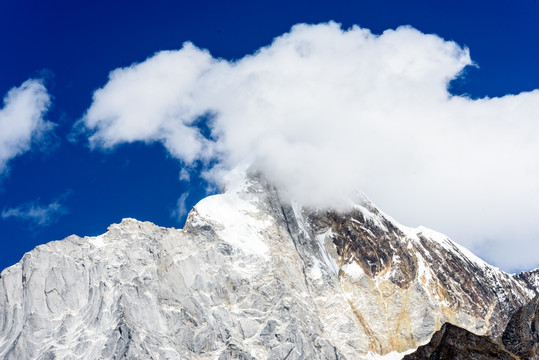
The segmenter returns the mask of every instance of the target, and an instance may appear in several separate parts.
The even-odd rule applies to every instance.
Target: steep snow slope
[[[537,276],[529,272],[524,279],[510,275],[486,264],[442,235],[424,228],[410,229],[396,223],[366,201],[347,214],[303,208],[280,200],[277,191],[260,179],[250,179],[241,189],[203,199],[191,212],[183,230],[162,228],[150,223],[126,219],[98,237],[72,237],[40,246],[26,254],[20,262],[2,272],[0,282],[0,358],[13,359],[151,359],[351,359],[398,358],[398,353],[416,347],[427,340],[446,320],[479,333],[498,334],[516,308],[537,294]]]

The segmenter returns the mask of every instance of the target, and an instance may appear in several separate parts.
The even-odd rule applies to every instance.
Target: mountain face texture
[[[520,308],[511,319],[508,324],[506,329],[503,334],[502,339],[504,346],[522,359],[539,360],[539,296],[536,296],[533,300],[526,305]]]
[[[239,188],[202,200],[191,210],[183,230],[165,228],[131,219],[110,226],[105,234],[95,237],[71,237],[39,246],[25,255],[19,263],[4,270],[0,276],[0,359],[399,359],[399,354],[426,342],[447,321],[479,334],[499,336],[515,310],[537,295],[538,272],[514,276],[488,265],[443,235],[422,227],[413,229],[401,226],[365,200],[346,213],[305,208],[280,199],[278,192],[261,179],[252,178]]]
[[[517,275],[516,276],[517,280],[526,284],[527,287],[532,288],[539,289],[539,268],[528,272],[523,272]]]
[[[435,333],[427,345],[420,346],[414,353],[403,356],[403,360],[451,360],[456,359],[489,360],[504,359],[539,360],[539,296],[536,296],[533,300],[519,309],[511,318],[501,338],[502,342],[495,342],[485,336],[479,336],[446,322],[440,330]]]
[[[485,336],[479,336],[459,327],[453,325],[449,323],[445,323],[440,330],[435,333],[428,344],[421,346],[414,353],[403,356],[403,360],[514,360],[519,359],[505,350],[502,346]]]

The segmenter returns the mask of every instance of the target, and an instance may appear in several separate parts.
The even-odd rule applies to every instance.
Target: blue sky
[[[29,150],[10,158],[0,176],[0,238],[3,248],[0,258],[0,269],[17,262],[25,252],[42,243],[63,238],[71,234],[92,235],[103,233],[108,225],[128,216],[165,226],[182,227],[185,216],[177,216],[178,199],[183,199],[188,209],[206,194],[209,185],[200,178],[201,161],[191,164],[189,181],[180,180],[180,172],[186,161],[174,156],[160,143],[123,143],[111,148],[90,148],[86,134],[74,134],[74,126],[92,105],[92,93],[106,85],[110,71],[143,61],[161,50],[179,50],[187,40],[199,48],[209,50],[213,58],[229,60],[240,59],[271,43],[274,38],[290,31],[292,26],[299,23],[315,24],[336,21],[345,29],[357,24],[375,34],[404,25],[410,25],[424,34],[434,34],[470,50],[471,59],[478,66],[467,66],[462,75],[450,84],[451,93],[477,99],[531,91],[539,87],[539,5],[534,0],[500,1],[338,1],[327,2],[307,1],[237,2],[219,1],[97,1],[91,2],[6,0],[0,12],[0,92],[3,96],[29,79],[40,79],[50,97],[50,107],[43,118],[54,126],[39,139],[34,139]],[[504,264],[500,255],[488,249],[506,238],[465,243],[484,258],[509,271],[539,266],[539,259],[531,259],[519,266],[518,260]],[[444,224],[452,220],[405,218],[394,214],[383,198],[370,195],[382,208],[407,225],[424,225],[449,233],[458,243],[461,233]],[[530,240],[536,235],[534,227],[525,231]],[[514,183],[499,191],[507,193]],[[396,211],[406,212],[395,205]],[[511,257],[519,259],[516,251]],[[475,228],[471,236],[478,236]]]

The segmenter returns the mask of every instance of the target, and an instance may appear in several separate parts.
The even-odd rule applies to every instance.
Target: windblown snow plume
[[[342,207],[359,190],[364,191],[374,202],[403,222],[412,225],[424,224],[445,232],[461,243],[476,250],[492,241],[498,242],[499,253],[481,253],[505,268],[537,265],[538,246],[535,238],[539,231],[539,191],[538,142],[535,137],[539,129],[539,91],[476,100],[448,93],[448,84],[472,63],[468,49],[434,35],[426,35],[410,27],[402,27],[376,35],[357,26],[344,30],[336,23],[294,26],[290,32],[275,39],[272,44],[235,61],[214,58],[206,51],[186,42],[180,50],[159,52],[141,63],[112,71],[107,84],[94,93],[93,103],[81,121],[91,130],[90,144],[106,148],[132,141],[162,142],[172,155],[188,165],[201,161],[207,165],[206,178],[221,184],[236,170],[251,168],[262,172],[287,196],[307,205]],[[531,249],[517,258],[508,257],[507,238]]]

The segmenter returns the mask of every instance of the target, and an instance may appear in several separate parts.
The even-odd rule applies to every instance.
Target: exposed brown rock
[[[449,305],[447,316],[439,318],[437,329],[443,322],[453,322],[460,326],[485,335],[500,336],[511,316],[536,293],[539,285],[539,273],[530,272],[519,275],[510,275],[491,267],[484,266],[470,258],[467,252],[442,235],[436,239],[432,238],[432,232],[428,230],[414,229],[414,234],[405,234],[396,222],[383,214],[373,205],[366,201],[361,207],[346,213],[331,211],[306,211],[304,214],[316,235],[331,230],[331,238],[337,252],[339,266],[356,263],[369,278],[378,282],[373,286],[380,287],[380,277],[405,291],[419,284],[427,289],[428,294]],[[467,324],[457,314],[464,314],[476,319],[475,328],[471,328],[472,320]],[[427,264],[430,274],[426,276],[419,273],[420,262]],[[395,290],[388,290],[387,292],[391,297]],[[477,321],[485,323],[477,326]]]
[[[533,300],[526,305],[520,308],[511,319],[508,324],[506,329],[503,334],[502,339],[503,343],[508,350],[521,357],[522,360],[534,360],[539,359],[539,296],[536,296]]]
[[[516,360],[518,358],[508,352],[499,344],[485,336],[476,335],[466,330],[446,322],[440,330],[435,333],[429,343],[418,348],[414,353],[404,356],[403,360],[481,360]]]
[[[357,210],[344,215],[332,211],[327,213],[324,217],[317,219],[321,224],[332,228],[334,235],[333,241],[343,264],[356,261],[363,271],[371,277],[375,277],[392,265],[395,275],[390,278],[392,282],[402,288],[408,287],[417,276],[417,264],[416,259],[406,248],[406,243],[400,240],[404,235],[393,223],[384,218],[382,223],[385,229],[379,227]],[[393,258],[398,258],[399,262],[394,262]],[[379,215],[374,208],[370,210]]]

